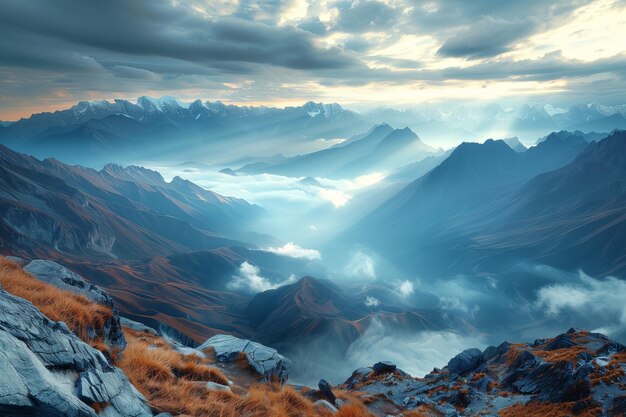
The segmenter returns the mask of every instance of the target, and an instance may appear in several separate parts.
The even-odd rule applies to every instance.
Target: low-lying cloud
[[[370,366],[380,361],[390,361],[409,374],[420,377],[428,373],[435,367],[444,367],[453,356],[470,347],[484,348],[488,344],[479,336],[467,336],[451,331],[425,331],[413,333],[393,332],[378,320],[374,320],[362,336],[352,343],[346,351],[339,351],[332,339],[324,338],[314,340],[288,353],[294,365],[290,377],[292,383],[315,386],[321,377],[335,384],[344,382],[356,369]]]
[[[289,242],[281,247],[270,247],[264,250],[272,253],[293,258],[313,260],[321,260],[321,254],[318,250],[302,248],[293,242]]]
[[[614,277],[599,279],[592,278],[581,271],[576,282],[555,284],[542,287],[537,292],[536,307],[542,311],[547,317],[558,318],[565,315],[574,316],[581,323],[604,323],[593,330],[610,335],[626,331],[626,282]]]
[[[344,273],[347,277],[368,280],[372,280],[376,279],[375,261],[372,257],[360,251],[353,254],[348,263],[344,269]]]
[[[408,297],[414,293],[414,283],[408,280],[404,280],[404,281],[399,282],[396,287],[397,291],[399,292],[401,296],[406,297],[404,298]]]
[[[269,280],[261,275],[260,268],[245,261],[239,267],[238,274],[233,276],[231,281],[228,285],[229,289],[237,291],[241,291],[249,293],[257,293],[273,289],[296,282],[296,278],[295,275],[291,275],[285,280],[278,283],[273,283]]]
[[[372,296],[367,296],[364,302],[364,304],[368,307],[377,307],[379,304],[380,306],[380,301],[376,298]]]
[[[346,355],[349,362],[363,366],[370,366],[379,361],[387,360],[395,363],[398,367],[414,376],[423,376],[429,372],[435,367],[444,367],[450,359],[462,351],[470,347],[476,347],[482,349],[487,345],[480,337],[466,336],[450,331],[425,331],[412,334],[396,334],[388,331],[380,321],[374,320],[365,333],[350,346]]]

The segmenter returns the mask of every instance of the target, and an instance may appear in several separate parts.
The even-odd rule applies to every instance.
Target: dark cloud
[[[529,17],[535,17],[545,22],[563,17],[582,6],[591,2],[591,0],[555,0],[548,2],[544,0],[509,1],[495,0],[441,0],[437,1],[425,0],[410,0],[409,2],[412,7],[411,16],[412,20],[416,25],[417,30],[421,31],[445,33],[448,29],[455,32],[460,28],[472,26],[484,16],[491,16],[495,18],[512,21]]]
[[[611,73],[617,74],[623,77],[626,73],[626,57],[622,54],[611,57],[588,62],[564,58],[558,50],[538,59],[518,60],[492,60],[469,67],[459,68],[447,68],[441,72],[442,77],[446,79],[473,80],[497,80],[506,79],[532,81],[545,81],[566,78],[584,77],[596,74]]]
[[[125,78],[136,79],[144,79],[156,81],[161,78],[155,73],[151,71],[144,69],[131,67],[123,65],[115,65],[111,67],[112,72],[117,76]]]
[[[509,50],[515,42],[523,40],[532,34],[563,22],[574,11],[590,2],[590,0],[558,0],[547,3],[542,0],[529,0],[522,2],[486,0],[463,1],[459,0],[446,0],[438,2],[418,1],[413,2],[412,18],[418,30],[432,32],[444,41],[438,51],[438,55],[450,57],[463,57],[471,59],[490,57],[498,55]]]
[[[447,39],[438,51],[438,55],[456,57],[481,58],[495,56],[509,50],[512,43],[525,37],[534,31],[536,24],[529,20],[507,20],[490,16],[485,16],[476,23],[468,28],[461,30],[451,37]]]
[[[16,30],[46,37],[46,43],[57,41],[70,43],[74,47],[93,48],[121,54],[172,58],[203,65],[210,65],[224,61],[266,64],[296,69],[340,68],[350,66],[354,60],[340,50],[320,47],[315,44],[310,34],[292,27],[280,27],[234,18],[225,18],[213,20],[203,17],[182,6],[172,6],[170,2],[158,1],[145,1],[131,2],[119,0],[104,2],[86,2],[74,0],[63,0],[56,2],[36,1],[6,2],[0,17],[0,37]]]

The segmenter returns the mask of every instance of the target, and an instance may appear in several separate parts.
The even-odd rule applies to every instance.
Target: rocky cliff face
[[[110,365],[102,353],[89,346],[72,333],[63,322],[52,322],[29,302],[0,290],[0,376],[0,415],[5,417],[22,416],[71,417],[96,417],[96,409],[101,410],[99,415],[109,417],[146,417],[153,416],[144,398],[130,383],[122,371]]]
[[[449,417],[486,415],[503,417],[555,415],[606,416],[626,416],[626,347],[601,334],[572,330],[551,339],[543,339],[527,344],[513,344],[506,342],[497,347],[489,347],[482,352],[477,349],[469,349],[452,358],[446,367],[440,370],[434,370],[423,378],[414,378],[391,366],[358,369],[345,383],[343,388],[353,391],[361,391],[384,398],[384,403],[393,405],[399,411],[407,409]]]

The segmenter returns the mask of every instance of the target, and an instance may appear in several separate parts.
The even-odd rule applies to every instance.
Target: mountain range
[[[388,108],[375,108],[363,114],[370,122],[379,123],[383,121],[396,125],[407,125],[429,140],[438,136],[450,139],[480,137],[495,131],[513,133],[529,141],[553,131],[561,129],[570,130],[580,130],[586,132],[608,132],[614,129],[626,129],[626,109],[625,105],[606,106],[596,102],[586,104],[576,104],[566,108],[559,108],[549,105],[530,105],[526,104],[516,108],[504,108],[495,103],[471,107],[441,108],[434,106],[423,106],[402,111]]]
[[[625,106],[604,106],[597,103],[575,105],[567,109],[525,105],[515,109],[505,109],[494,103],[473,108],[459,107],[451,110],[429,107],[400,111],[381,107],[360,114],[338,105],[308,102],[301,106],[281,108],[238,106],[199,100],[186,104],[173,97],[151,98],[143,96],[135,102],[118,99],[111,101],[82,101],[68,109],[38,114],[12,122],[0,123],[0,143],[41,158],[53,157],[98,168],[111,161],[127,164],[140,160],[188,161],[220,163],[242,157],[234,149],[245,145],[249,156],[275,155],[277,149],[288,155],[308,153],[324,145],[324,141],[344,140],[365,131],[370,126],[384,123],[412,129],[428,142],[438,146],[464,139],[475,139],[499,132],[506,135],[515,134],[528,144],[558,129],[604,132],[626,128]]]
[[[204,102],[197,100],[191,103],[183,103],[172,97],[163,97],[159,99],[140,97],[135,103],[125,100],[82,102],[68,109],[49,113],[40,113],[0,127],[0,143],[42,158],[51,157],[61,158],[65,161],[96,166],[112,161],[127,162],[135,158],[166,159],[178,158],[181,162],[201,155],[202,159],[216,161],[239,155],[228,151],[244,142],[250,151],[262,153],[277,148],[288,150],[320,138],[331,139],[357,133],[363,122],[358,115],[336,104],[308,103],[301,106],[281,109],[266,107],[242,107],[215,102]]]

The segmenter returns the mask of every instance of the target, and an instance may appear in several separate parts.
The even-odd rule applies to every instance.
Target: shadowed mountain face
[[[335,104],[307,103],[302,106],[282,109],[265,107],[241,107],[201,101],[186,104],[169,97],[158,99],[140,97],[136,104],[125,100],[90,102],[81,102],[69,109],[50,113],[41,113],[0,128],[0,142],[39,157],[56,157],[74,163],[97,165],[112,161],[131,161],[135,159],[172,159],[185,160],[198,158],[198,152],[217,160],[241,155],[232,152],[235,146],[245,144],[250,152],[263,154],[279,148],[288,151],[292,147],[321,138],[331,139],[353,135],[362,129],[363,120],[358,115]]]
[[[475,240],[480,251],[501,250],[504,256],[511,256],[514,252],[526,253],[533,259],[563,268],[580,268],[602,274],[623,274],[626,269],[626,255],[623,250],[626,244],[626,132],[620,131],[597,143],[592,143],[571,163],[561,168],[535,177],[509,198],[500,218],[494,220],[485,232]]]
[[[139,167],[126,167],[108,165],[100,171],[65,164],[52,159],[42,161],[13,152],[3,146],[0,150],[0,183],[2,243],[4,247],[22,255],[53,253],[91,258],[136,258],[223,246],[235,243],[232,237],[244,232],[247,224],[260,214],[260,209],[242,200],[220,196],[176,177],[171,183],[166,183],[158,173]]]
[[[426,175],[408,186],[370,215],[348,233],[358,242],[365,242],[410,270],[431,273],[442,271],[453,273],[475,270],[495,272],[521,261],[545,262],[567,269],[583,268],[595,274],[624,273],[624,200],[624,163],[626,136],[622,130],[599,142],[588,144],[582,137],[562,132],[550,135],[545,141],[523,153],[518,154],[501,141],[488,141],[483,144],[462,144],[442,163]]]

